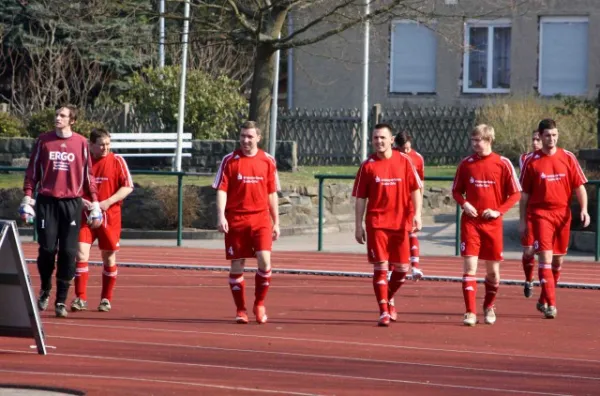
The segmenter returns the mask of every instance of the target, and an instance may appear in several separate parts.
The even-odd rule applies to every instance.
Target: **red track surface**
[[[34,340],[0,338],[0,382],[75,388],[92,395],[239,394],[263,393],[361,395],[371,394],[450,395],[500,394],[593,395],[600,389],[600,341],[598,336],[600,304],[597,290],[558,289],[558,319],[542,320],[533,300],[525,300],[519,286],[501,286],[497,303],[498,321],[494,326],[479,325],[472,329],[462,326],[463,302],[459,284],[442,282],[407,282],[396,299],[400,314],[399,321],[388,328],[375,327],[378,314],[370,279],[275,274],[267,301],[269,324],[236,325],[233,321],[234,310],[224,273],[161,269],[120,268],[113,310],[108,314],[91,311],[56,320],[51,311],[42,315],[47,344],[51,346],[48,356],[39,356],[30,347]],[[119,256],[121,262],[227,265],[222,251],[185,248],[144,248],[124,246]],[[275,267],[368,272],[362,254],[274,253]],[[600,265],[567,262],[562,280],[570,282],[600,283]],[[461,276],[457,258],[422,258],[422,267],[427,275]],[[100,288],[100,267],[90,268],[90,308],[98,303]],[[504,278],[521,279],[520,263],[507,261],[502,268]],[[247,274],[247,296],[251,306],[253,291],[252,274]],[[35,245],[25,244],[26,258],[35,258]],[[35,266],[29,266],[36,290],[38,286]]]

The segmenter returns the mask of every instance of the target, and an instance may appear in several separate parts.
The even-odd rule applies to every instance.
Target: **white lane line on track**
[[[261,354],[285,356],[305,358],[313,358],[327,360],[339,360],[370,363],[403,365],[412,366],[472,371],[492,373],[498,373],[527,376],[528,378],[540,376],[541,377],[564,378],[596,381],[600,381],[600,377],[591,377],[568,374],[562,374],[554,372],[543,373],[545,372],[518,371],[501,369],[490,369],[462,366],[423,363],[404,361],[399,361],[342,356],[310,354],[283,352],[276,352],[248,349],[225,348],[219,347],[210,347],[194,345],[144,342],[121,340],[114,340],[60,336],[47,336],[51,338],[105,343],[126,344],[149,346],[156,346],[205,350],[240,353]]]
[[[318,377],[359,381],[371,381],[424,386],[430,387],[458,389],[494,392],[534,395],[557,396],[570,396],[569,394],[557,393],[524,391],[522,390],[472,386],[464,385],[456,385],[431,382],[400,380],[385,378],[320,373],[316,372],[309,372],[293,370],[283,370],[259,368],[253,368],[242,366],[212,365],[208,364],[191,363],[159,361],[118,357],[108,357],[85,355],[54,353],[51,355],[73,358],[93,359],[102,360],[116,360],[121,362],[140,363],[144,364],[175,365],[213,369],[244,371],[301,376],[306,376],[314,378]],[[10,372],[39,374],[35,372],[29,372],[12,371]],[[150,381],[157,382],[161,380],[150,380],[144,379],[144,381]],[[122,379],[119,377],[107,377],[105,378]],[[0,351],[19,352],[0,349]],[[64,374],[68,376],[73,376],[73,374]],[[0,372],[6,371],[1,369]]]
[[[138,382],[144,382],[177,385],[182,385],[207,388],[226,390],[245,391],[258,393],[277,394],[282,394],[298,396],[313,396],[318,394],[264,389],[264,390],[252,388],[215,385],[211,385],[199,383],[168,380],[161,380],[146,378],[107,376],[87,374],[56,372],[22,371],[0,369],[0,372],[15,374],[45,375],[59,377],[83,378],[98,379],[104,379],[112,381],[116,380],[120,380]],[[2,350],[2,351],[15,352],[19,351]],[[86,356],[73,355],[73,356],[86,357]],[[65,357],[70,355],[61,355]]]
[[[368,343],[344,340],[309,338],[288,337],[268,335],[268,336],[240,333],[212,332],[189,330],[166,329],[145,327],[129,326],[114,326],[95,324],[82,324],[48,320],[43,323],[61,326],[86,327],[129,330],[140,331],[148,331],[206,335],[230,336],[252,338],[277,339],[277,340],[307,343],[314,343],[337,344],[374,347],[425,351],[449,353],[485,355],[512,357],[531,359],[538,359],[558,361],[570,361],[592,363],[600,363],[600,360],[576,358],[572,358],[561,356],[520,355],[519,354],[483,351],[446,349],[408,346],[401,345]]]

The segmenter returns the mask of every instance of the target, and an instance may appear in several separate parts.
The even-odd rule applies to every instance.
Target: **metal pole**
[[[455,237],[455,254],[456,256],[460,256],[460,239],[461,217],[461,208],[457,203],[456,207],[456,211],[455,222],[456,226]]]
[[[322,251],[323,239],[323,189],[324,179],[319,177],[318,196],[318,251]]]
[[[287,50],[288,57],[287,70],[287,108],[290,109],[293,107],[293,96],[294,86],[293,84],[294,80],[293,49],[291,48]],[[294,32],[294,27],[291,10],[288,14],[288,36]]]
[[[190,12],[190,0],[185,0],[184,13],[184,19],[182,41],[181,77],[180,84],[180,92],[178,116],[177,137],[176,162],[175,170],[179,172],[181,171],[182,138],[185,113],[185,100],[186,80],[187,58],[189,24]]]
[[[160,0],[159,3],[159,62],[159,67],[162,68],[165,66],[165,21],[164,17],[165,9],[165,0]]]
[[[271,115],[270,124],[269,147],[269,152],[271,156],[275,157],[276,150],[277,128],[278,97],[279,81],[280,57],[280,50],[275,51],[275,59],[274,82],[272,96]],[[282,36],[279,34],[279,38]]]
[[[362,128],[361,161],[365,161],[367,157],[368,133],[368,120],[369,108],[368,101],[369,79],[369,52],[370,30],[370,23],[368,19],[365,21],[364,44],[363,75],[363,99],[361,115],[362,121]],[[370,0],[365,0],[365,15],[368,16],[370,12]]]
[[[600,231],[600,217],[600,184],[596,184],[596,247],[595,252],[596,250],[596,256],[595,260],[597,261],[600,260]]]
[[[180,174],[177,176],[178,180],[178,187],[177,185],[178,191],[178,215],[177,236],[177,246],[181,246],[182,244],[183,212],[183,176],[184,175]]]

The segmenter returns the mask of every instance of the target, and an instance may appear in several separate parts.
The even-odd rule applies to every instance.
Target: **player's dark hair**
[[[404,146],[405,143],[410,142],[412,143],[412,138],[408,133],[407,131],[403,131],[399,133],[395,137],[394,141],[395,145],[400,148]]]
[[[240,129],[255,129],[257,133],[257,135],[261,135],[261,131],[259,127],[258,128],[258,123],[255,121],[248,120],[241,124]]]
[[[103,137],[107,137],[110,138],[110,135],[108,131],[102,128],[93,128],[90,133],[90,142],[95,144],[97,140]]]
[[[544,130],[557,128],[556,122],[552,119],[547,118],[549,119],[544,119],[539,123],[538,127],[538,131],[541,135],[542,134]]]
[[[61,110],[59,109],[65,108],[69,110],[69,117],[71,121],[76,122],[78,117],[78,111],[76,106],[71,104],[65,104],[67,105],[63,105],[56,108],[56,111]]]
[[[394,134],[393,129],[393,128],[390,124],[384,123],[379,123],[374,126],[374,130],[382,129],[387,128],[393,137]]]

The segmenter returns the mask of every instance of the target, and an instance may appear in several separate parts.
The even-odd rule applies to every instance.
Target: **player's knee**
[[[38,253],[38,261],[39,263],[48,264],[48,263],[53,264],[55,260],[56,254],[56,249],[52,247],[40,246]]]
[[[102,251],[102,255],[103,265],[105,266],[112,267],[116,265],[116,252],[112,251]]]
[[[231,261],[230,272],[236,274],[245,272],[244,271],[245,261],[244,259],[240,259],[238,260],[233,260]]]

